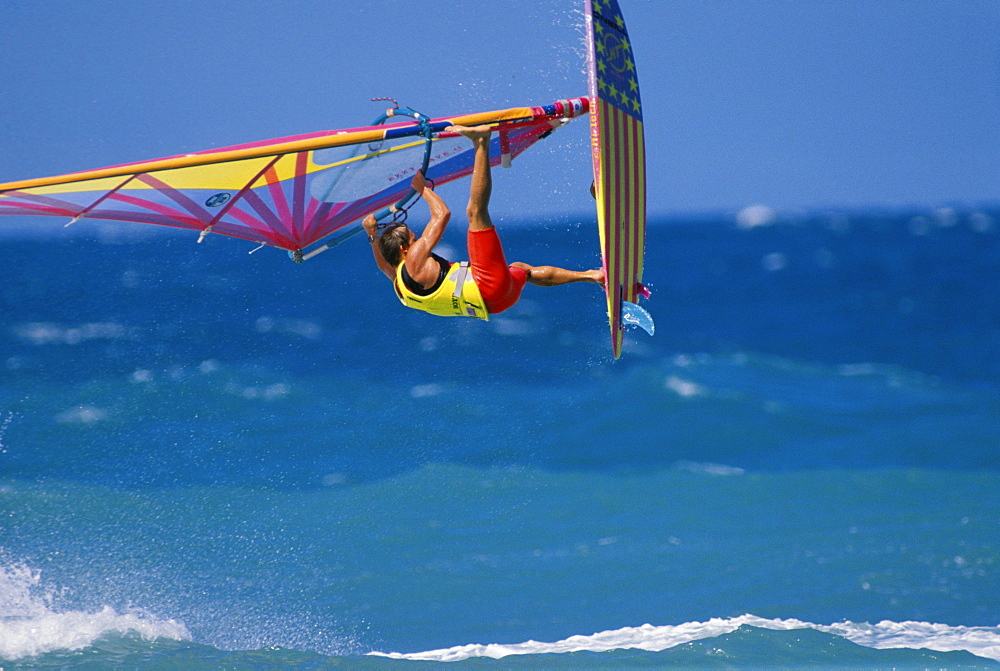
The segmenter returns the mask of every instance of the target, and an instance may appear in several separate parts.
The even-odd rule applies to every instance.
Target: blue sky
[[[368,99],[386,95],[433,116],[548,102],[586,93],[582,16],[579,0],[475,0],[441,3],[412,0],[281,0],[263,1],[179,0],[4,0],[0,5],[0,125],[0,181],[47,175],[316,130],[367,125],[382,107]],[[645,111],[652,213],[732,212],[759,202],[780,210],[980,204],[1000,201],[1000,3],[995,0],[769,0],[621,0],[635,51]],[[586,121],[576,121],[498,176],[493,208],[501,216],[517,217],[589,211],[589,164]],[[465,194],[454,187],[443,195],[455,202]]]

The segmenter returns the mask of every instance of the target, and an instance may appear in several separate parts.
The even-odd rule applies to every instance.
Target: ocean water
[[[646,276],[657,333],[629,332],[622,360],[612,361],[601,292],[591,285],[528,289],[519,305],[488,323],[438,319],[402,308],[356,239],[303,265],[239,241],[108,225],[4,234],[0,246],[0,668],[512,667],[539,668],[662,667],[999,668],[1000,644],[1000,209],[943,208],[939,210],[656,219],[648,231]],[[595,225],[586,216],[533,223],[498,222],[510,259],[575,267],[598,265]],[[462,248],[457,229],[444,244]]]

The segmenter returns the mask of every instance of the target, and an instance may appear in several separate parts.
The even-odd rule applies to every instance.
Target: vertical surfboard
[[[620,358],[625,324],[637,324],[652,334],[652,319],[637,303],[639,297],[648,295],[642,284],[646,215],[645,156],[642,108],[635,64],[626,26],[617,0],[584,0],[588,43],[588,81],[590,101],[590,124],[595,193],[603,267],[606,274],[607,307],[614,358]]]

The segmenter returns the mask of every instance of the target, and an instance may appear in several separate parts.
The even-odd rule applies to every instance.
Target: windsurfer
[[[502,246],[489,214],[488,207],[492,189],[489,149],[491,128],[487,126],[474,127],[450,126],[445,130],[457,133],[471,140],[475,148],[474,163],[467,209],[468,225],[467,245],[470,260],[468,264],[452,263],[434,253],[433,249],[441,239],[450,218],[450,210],[418,171],[411,184],[427,203],[431,217],[419,237],[403,223],[392,224],[378,236],[376,219],[371,214],[363,220],[377,266],[393,282],[397,295],[405,305],[443,316],[462,315],[485,319],[509,308],[517,302],[526,283],[546,287],[578,282],[604,283],[604,273],[601,269],[576,271],[550,266],[534,266],[521,262],[507,263]],[[466,281],[466,264],[474,281]]]

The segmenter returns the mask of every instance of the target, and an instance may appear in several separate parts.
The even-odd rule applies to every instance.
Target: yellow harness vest
[[[402,278],[403,262],[397,266],[394,286],[397,294],[403,305],[439,316],[459,316],[472,317],[488,321],[489,316],[480,292],[471,275],[467,262],[452,263],[442,284],[430,295],[420,296],[407,289]]]

